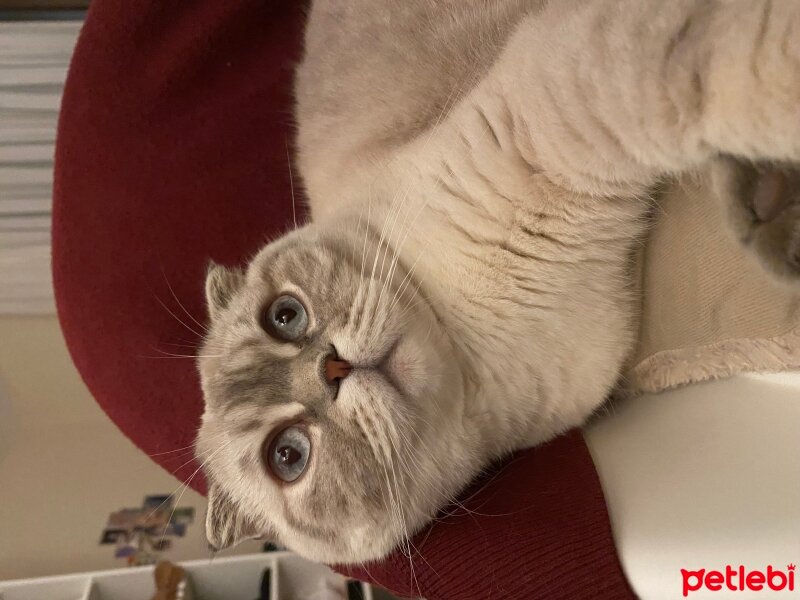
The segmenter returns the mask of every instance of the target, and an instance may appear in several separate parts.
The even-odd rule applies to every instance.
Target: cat
[[[252,537],[266,537],[308,558],[329,563],[357,563],[383,557],[426,524],[492,461],[514,450],[537,445],[583,423],[613,390],[636,336],[637,300],[631,276],[631,253],[647,232],[655,186],[687,171],[708,175],[727,210],[730,230],[776,279],[794,285],[800,276],[800,203],[793,193],[800,142],[800,2],[749,0],[507,0],[487,3],[479,0],[316,0],[309,13],[304,57],[296,73],[297,160],[309,201],[311,221],[265,246],[245,268],[210,267],[205,285],[211,326],[198,363],[206,406],[196,446],[208,483],[207,537],[218,550]]]

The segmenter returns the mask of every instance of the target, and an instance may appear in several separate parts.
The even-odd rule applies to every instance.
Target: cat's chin
[[[413,342],[402,338],[395,343],[390,351],[382,360],[378,366],[378,370],[401,395],[408,397],[420,397],[424,391],[427,383],[430,378],[430,363],[424,360],[422,353],[419,349],[415,349]]]

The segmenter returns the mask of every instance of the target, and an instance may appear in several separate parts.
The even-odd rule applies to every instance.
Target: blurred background
[[[174,449],[168,439],[165,468],[160,467],[119,431],[91,396],[71,360],[56,316],[51,271],[51,235],[54,145],[64,80],[89,2],[72,0],[0,0],[0,600],[111,600],[271,599],[336,600],[392,598],[389,594],[341,576],[264,542],[249,541],[225,552],[223,557],[211,557],[204,532],[205,498],[183,485],[171,473],[192,462],[193,448]]]
[[[98,544],[110,514],[125,507],[139,507],[147,495],[176,494],[177,506],[195,508],[196,518],[162,555],[174,560],[207,558],[208,554],[202,523],[206,501],[147,458],[112,423],[89,394],[70,359],[55,315],[50,270],[50,220],[54,142],[61,91],[87,2],[60,0],[0,0],[0,580],[34,577],[125,566],[125,560],[115,557],[115,546]],[[262,545],[254,542],[233,549],[233,554],[257,551]],[[174,464],[176,468],[190,459],[189,451],[175,453]]]

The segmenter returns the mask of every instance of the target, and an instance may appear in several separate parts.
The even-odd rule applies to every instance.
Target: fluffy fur
[[[800,157],[800,3],[790,1],[612,0],[507,1],[451,0],[317,0],[310,14],[304,60],[297,73],[298,158],[313,221],[265,247],[243,271],[212,268],[207,283],[212,328],[198,362],[207,406],[197,445],[211,489],[207,529],[211,544],[220,549],[247,537],[266,536],[314,560],[352,563],[382,557],[435,517],[488,463],[512,450],[537,444],[581,423],[602,403],[614,385],[636,335],[636,298],[631,285],[631,252],[646,231],[652,188],[674,174],[711,168],[720,199],[730,207],[732,230],[762,263],[783,280],[795,281],[800,273],[799,208],[785,171]],[[263,446],[270,433],[294,421],[306,425],[314,445],[306,473],[294,484],[278,484],[264,472]],[[263,331],[259,319],[272,298],[291,292],[309,309],[309,331],[299,343],[278,343]],[[331,346],[355,367],[336,393],[320,373]]]

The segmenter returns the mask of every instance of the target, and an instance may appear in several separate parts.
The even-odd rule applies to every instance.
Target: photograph
[[[186,590],[203,599],[398,600],[800,600],[800,101],[800,0],[0,0],[0,599],[180,600],[179,590],[159,588],[150,566],[164,560],[187,574]]]
[[[123,545],[125,546],[120,546],[115,549],[114,558],[128,558],[133,556],[137,553],[137,549],[133,546],[127,545]]]
[[[188,525],[193,523],[194,519],[195,509],[191,507],[186,507],[182,508],[175,508],[172,514],[171,521],[177,523]]]
[[[186,535],[187,527],[187,523],[175,522],[170,522],[162,532],[165,535],[180,537],[184,537]]]
[[[162,552],[168,550],[172,547],[172,540],[168,538],[161,538],[153,541],[152,545],[152,549],[157,552]]]
[[[142,510],[146,511],[161,510],[172,510],[173,500],[172,495],[150,495],[145,497],[142,506]]]
[[[142,510],[141,508],[125,508],[112,513],[108,517],[107,525],[109,528],[128,529],[134,528],[141,516]]]
[[[104,545],[113,544],[118,544],[129,541],[128,540],[130,536],[128,529],[105,529],[102,533],[100,544]]]

